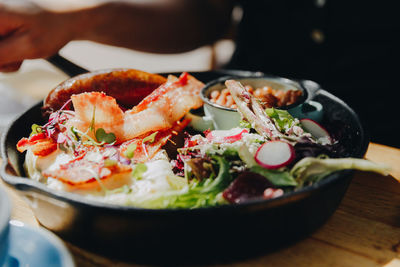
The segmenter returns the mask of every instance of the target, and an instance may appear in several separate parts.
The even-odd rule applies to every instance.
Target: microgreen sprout
[[[43,132],[43,128],[39,125],[37,124],[33,124],[31,127],[32,131],[30,135],[31,136],[36,134],[41,133]]]
[[[71,131],[72,131],[74,135],[78,136],[81,141],[84,136],[87,140],[83,141],[82,140],[82,144],[86,145],[101,146],[105,144],[105,142],[97,142],[86,133],[82,132],[74,127],[71,127]]]
[[[137,147],[137,144],[136,143],[133,143],[129,144],[124,152],[124,156],[130,159],[134,157],[134,153]]]
[[[156,132],[155,132],[148,136],[143,139],[143,143],[147,142],[152,143],[155,141],[155,138],[158,132],[157,130]]]
[[[110,144],[114,143],[116,141],[116,137],[114,133],[110,132],[111,133],[106,133],[104,129],[102,128],[98,128],[95,133],[95,136],[98,142]]]
[[[143,174],[147,171],[147,167],[144,163],[140,163],[136,165],[132,172],[132,177],[137,180],[143,179],[142,178]]]
[[[95,131],[95,116],[96,106],[94,106],[93,110],[93,114],[91,123],[89,127],[89,130],[94,133]]]

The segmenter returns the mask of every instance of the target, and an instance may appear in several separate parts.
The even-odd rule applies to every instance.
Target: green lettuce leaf
[[[249,171],[262,175],[274,185],[279,187],[282,186],[297,186],[298,184],[294,178],[288,171],[274,170],[264,168],[258,165],[254,165],[256,166],[251,167]]]
[[[232,178],[229,172],[230,163],[222,157],[218,156],[214,156],[215,165],[218,166],[219,171],[217,177],[205,179],[203,181],[193,180],[190,183],[179,190],[173,190],[157,194],[144,198],[131,200],[128,204],[140,207],[151,208],[193,208],[216,205],[225,202],[220,193],[229,185],[232,180]]]
[[[311,183],[319,181],[328,175],[336,171],[348,169],[351,169],[363,171],[370,171],[378,173],[383,175],[387,175],[390,168],[386,165],[372,162],[367,160],[355,158],[320,158],[306,157],[301,160],[294,165],[290,172],[290,173],[296,180],[300,186],[306,183]]]
[[[295,126],[295,118],[290,115],[288,111],[284,110],[281,110],[273,108],[268,108],[265,110],[268,116],[273,120],[280,131],[284,131],[290,129],[294,124]]]
[[[244,128],[250,129],[252,128],[251,123],[247,121],[242,119],[239,123],[239,127]]]

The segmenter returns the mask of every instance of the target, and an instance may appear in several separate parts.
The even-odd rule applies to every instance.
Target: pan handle
[[[73,77],[77,75],[89,72],[89,71],[77,65],[63,57],[58,53],[48,58],[47,61],[71,77]]]
[[[308,95],[306,101],[311,101],[318,93],[318,91],[322,89],[320,85],[317,83],[313,81],[309,80],[302,80],[300,81],[299,81],[301,85],[305,88],[306,88]]]

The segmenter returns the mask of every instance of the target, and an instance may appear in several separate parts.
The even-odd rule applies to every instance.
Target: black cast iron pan
[[[319,183],[271,200],[256,200],[241,204],[189,210],[153,210],[104,204],[90,201],[71,193],[54,191],[39,183],[27,178],[23,169],[24,155],[16,151],[16,144],[21,137],[29,136],[31,123],[44,123],[41,113],[42,103],[38,103],[16,119],[3,134],[1,142],[3,165],[1,169],[1,176],[5,183],[17,190],[28,202],[39,222],[45,227],[51,230],[67,241],[75,245],[104,256],[140,263],[174,265],[183,263],[196,264],[237,260],[274,250],[305,237],[321,226],[335,211],[345,193],[353,175],[353,171],[342,171],[334,173]],[[343,156],[364,157],[368,144],[368,139],[356,113],[341,100],[322,89],[316,88],[317,84],[310,81],[299,81],[306,87],[312,85],[313,99],[323,104],[325,112],[323,124],[336,132],[344,149]],[[248,76],[248,72],[222,70],[190,73],[205,83],[225,75]]]

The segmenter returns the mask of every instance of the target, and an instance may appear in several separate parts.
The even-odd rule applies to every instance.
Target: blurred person
[[[88,40],[106,44],[130,48],[141,51],[157,53],[175,53],[189,51],[203,45],[211,43],[220,38],[229,26],[231,13],[231,4],[225,5],[231,1],[223,0],[187,0],[88,0],[84,1],[74,0],[0,0],[0,71],[16,71],[24,59],[47,58],[56,53],[71,40]]]
[[[224,36],[230,27],[233,7],[238,4],[242,10],[242,18],[234,33],[236,48],[230,63],[224,68],[254,70],[295,79],[309,79],[315,81],[350,105],[361,117],[374,142],[400,147],[400,127],[396,116],[398,103],[396,92],[399,87],[396,76],[396,66],[400,56],[397,34],[400,29],[394,1],[385,0],[378,3],[374,1],[307,0],[263,1],[239,0],[177,0],[85,1],[85,6],[81,6],[83,1],[19,0],[0,1],[0,71],[15,71],[25,58],[45,58],[54,54],[69,41],[82,39],[149,52],[164,53],[184,52],[215,41]]]

